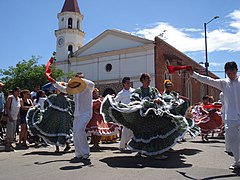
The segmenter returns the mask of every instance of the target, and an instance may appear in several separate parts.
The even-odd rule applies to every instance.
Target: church
[[[58,28],[55,32],[56,40],[56,60],[55,65],[65,73],[72,72],[83,72],[86,78],[95,82],[97,88],[99,88],[102,95],[118,93],[122,88],[121,81],[123,77],[128,76],[130,77],[134,88],[140,87],[141,83],[139,79],[141,74],[145,72],[151,75],[151,86],[155,86],[161,93],[164,88],[163,83],[165,79],[170,79],[174,84],[174,89],[182,95],[188,97],[194,103],[201,101],[202,97],[207,94],[213,96],[215,100],[219,100],[219,90],[201,83],[189,77],[189,74],[184,69],[169,75],[166,64],[174,66],[191,65],[194,69],[196,71],[202,74],[205,74],[205,68],[198,63],[158,37],[153,40],[149,40],[144,38],[133,35],[129,33],[114,29],[108,29],[103,32],[85,45],[83,45],[83,41],[85,33],[82,28],[83,16],[80,11],[79,5],[77,0],[65,0],[64,4],[60,13],[58,13]],[[215,78],[219,78],[214,74],[209,71],[209,76]]]

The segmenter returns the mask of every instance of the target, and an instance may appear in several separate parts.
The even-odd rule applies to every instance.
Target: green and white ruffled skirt
[[[162,153],[168,150],[176,144],[178,140],[182,138],[187,131],[188,127],[188,124],[184,116],[177,116],[172,114],[167,110],[163,107],[159,107],[155,108],[153,107],[149,107],[149,103],[145,100],[132,102],[128,105],[116,102],[112,96],[107,95],[104,100],[101,107],[101,111],[104,116],[105,121],[110,122],[115,122],[123,125],[133,131],[134,136],[131,140],[129,144],[129,148],[135,151],[140,152],[146,155],[157,155]]]

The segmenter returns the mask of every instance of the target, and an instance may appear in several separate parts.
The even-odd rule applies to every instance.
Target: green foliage
[[[39,65],[38,63],[39,57],[32,56],[32,57],[29,61],[23,60],[21,61],[16,64],[16,67],[11,66],[6,70],[0,69],[0,79],[5,85],[5,90],[8,89],[12,89],[15,87],[19,87],[22,89],[26,89],[33,90],[34,87],[39,85],[40,87],[45,84],[49,82],[48,81],[45,74],[45,65]],[[51,65],[52,73],[52,77],[57,80],[64,75],[63,71],[55,68],[57,67],[53,65]]]

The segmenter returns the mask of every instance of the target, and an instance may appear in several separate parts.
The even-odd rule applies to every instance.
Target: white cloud
[[[203,29],[199,29],[189,28],[190,29],[185,29],[186,32],[201,32],[202,30]]]
[[[221,67],[225,64],[223,63],[216,63],[212,62],[214,63],[210,63],[210,66],[214,66],[217,67],[215,66],[219,67],[220,66]]]
[[[229,17],[232,18],[233,21],[230,23],[230,27],[231,26],[239,30],[240,30],[240,10],[236,10],[234,11],[231,13],[230,13]]]
[[[189,29],[179,29],[167,23],[162,22],[158,22],[150,27],[145,28],[136,30],[136,32],[131,32],[134,34],[149,39],[153,40],[157,36],[163,39],[168,43],[183,52],[188,52],[201,51],[205,49],[204,29],[189,28]],[[225,50],[230,51],[240,51],[240,10],[236,10],[227,16],[231,18],[231,20],[229,23],[229,27],[226,27],[226,29],[219,29],[212,31],[208,31],[207,36],[208,48],[208,52],[217,51],[221,51]]]

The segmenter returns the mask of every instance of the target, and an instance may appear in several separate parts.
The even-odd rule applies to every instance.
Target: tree
[[[15,87],[19,87],[22,89],[29,89],[31,92],[35,86],[39,85],[40,87],[45,84],[49,82],[48,81],[45,74],[45,65],[39,65],[37,64],[39,59],[39,57],[32,56],[32,57],[29,61],[23,60],[21,61],[16,64],[16,67],[11,66],[6,70],[0,69],[0,74],[1,80],[5,85],[5,90],[8,89],[12,89]],[[68,75],[69,74],[64,74],[62,70],[56,69],[56,67],[57,66],[51,65],[52,73],[52,77],[57,80],[63,76],[67,77]]]

